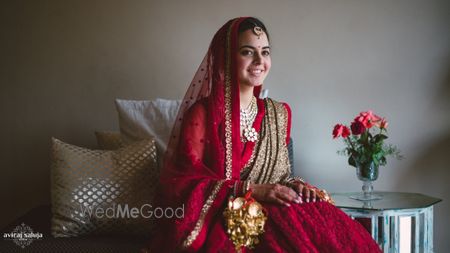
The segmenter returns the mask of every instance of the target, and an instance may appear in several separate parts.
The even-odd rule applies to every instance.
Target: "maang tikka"
[[[258,26],[255,26],[253,29],[253,33],[258,36],[258,39],[260,39],[260,37],[264,32],[262,28]]]

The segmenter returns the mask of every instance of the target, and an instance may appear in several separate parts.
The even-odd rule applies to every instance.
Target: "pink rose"
[[[370,109],[369,111],[365,112],[361,112],[354,120],[354,121],[359,122],[363,124],[365,128],[370,128],[381,121],[381,118],[373,113]]]
[[[379,127],[382,129],[386,129],[388,125],[388,121],[387,123],[386,119],[383,118],[381,122]]]
[[[363,123],[362,123],[358,121],[355,121],[351,123],[351,130],[353,135],[359,135],[363,133],[366,129],[366,128]]]
[[[341,124],[336,124],[333,130],[333,132],[332,134],[334,139],[340,136],[344,137],[342,138],[347,138],[350,134],[350,129],[347,127]]]

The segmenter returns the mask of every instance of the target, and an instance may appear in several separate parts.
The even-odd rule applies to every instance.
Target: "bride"
[[[207,53],[187,91],[173,129],[160,179],[159,193],[156,201],[159,206],[176,207],[184,205],[186,211],[183,218],[159,220],[158,227],[144,252],[235,252],[236,248],[227,232],[225,219],[223,214],[230,196],[238,197],[250,192],[252,197],[263,206],[267,214],[267,218],[263,233],[254,248],[244,247],[238,250],[246,252],[380,252],[379,247],[364,228],[326,200],[316,189],[299,178],[292,178],[287,147],[290,138],[291,114],[289,105],[268,98],[258,99],[262,84],[271,67],[271,49],[268,31],[260,20],[250,17],[231,19],[216,32]]]

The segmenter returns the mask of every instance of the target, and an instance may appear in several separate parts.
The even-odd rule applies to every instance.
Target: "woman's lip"
[[[251,70],[247,70],[252,74],[260,74],[264,72],[264,70],[260,69],[249,69]]]

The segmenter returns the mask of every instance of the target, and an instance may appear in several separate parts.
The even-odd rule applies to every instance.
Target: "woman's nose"
[[[253,63],[256,64],[260,64],[262,61],[262,55],[260,53],[256,53],[255,52],[254,57]]]

